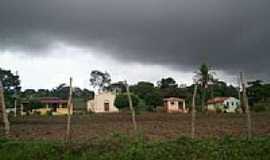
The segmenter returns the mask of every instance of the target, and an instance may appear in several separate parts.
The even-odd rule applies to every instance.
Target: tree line
[[[156,82],[156,84],[146,81],[140,81],[130,86],[131,97],[136,110],[155,111],[157,107],[163,105],[163,98],[172,97],[185,98],[188,107],[192,107],[192,101],[195,83],[190,85],[182,84],[178,84],[173,77],[165,77]],[[27,101],[42,97],[58,97],[63,99],[67,99],[69,94],[69,87],[66,83],[61,84],[54,88],[50,89],[40,89],[36,90],[30,89],[21,90],[20,77],[9,70],[7,70],[0,68],[0,80],[2,81],[5,92],[5,100],[7,108],[11,108],[14,107],[14,101],[18,100],[17,105],[22,101]],[[196,99],[196,106],[198,111],[203,111],[207,100],[216,97],[239,97],[239,87],[237,86],[229,85],[225,82],[216,78],[210,67],[206,64],[202,64],[196,73],[194,77],[199,86],[198,87]],[[93,87],[97,87],[101,91],[108,91],[117,92],[116,106],[121,109],[128,107],[128,102],[125,85],[120,82],[112,82],[111,77],[109,73],[95,70],[90,73],[90,83]],[[266,83],[261,80],[254,81],[248,81],[247,93],[251,109],[255,111],[264,111],[270,109],[270,84]],[[84,101],[95,98],[94,97],[95,92],[88,89],[82,89],[78,87],[73,87],[73,95],[74,99],[81,99]]]

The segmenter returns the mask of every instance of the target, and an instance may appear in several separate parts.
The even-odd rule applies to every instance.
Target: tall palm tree
[[[202,92],[202,96],[201,100],[202,110],[205,111],[206,111],[205,104],[206,93],[208,86],[209,82],[214,82],[214,76],[213,78],[214,72],[212,72],[209,66],[205,63],[203,63],[200,67],[198,73],[197,71],[197,75],[196,75],[198,79],[198,81],[201,87]]]

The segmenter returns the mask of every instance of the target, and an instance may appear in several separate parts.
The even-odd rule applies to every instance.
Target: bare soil
[[[114,134],[122,134],[133,135],[133,129],[131,119],[131,115],[127,113],[115,113],[113,114],[93,114],[77,116],[72,116],[72,139],[75,140],[82,141],[97,138],[101,138],[110,136]],[[142,134],[148,139],[171,139],[182,136],[190,136],[191,114],[149,113],[141,113],[137,115],[137,121],[140,132]],[[21,117],[11,118],[11,137],[15,139],[39,139],[60,140],[64,140],[65,136],[66,122],[66,116],[27,116],[25,117]],[[246,114],[217,114],[213,113],[209,114],[198,113],[196,119],[196,136],[200,138],[211,137],[236,136],[246,136]],[[252,118],[253,136],[270,136],[270,113],[252,113]],[[1,124],[0,131],[4,129]]]

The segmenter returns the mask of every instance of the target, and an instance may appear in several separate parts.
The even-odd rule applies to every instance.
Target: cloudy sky
[[[88,87],[89,72],[94,69],[110,72],[114,81],[125,79],[133,83],[139,80],[148,80],[154,82],[163,77],[172,76],[180,83],[191,83],[193,74],[200,63],[207,62],[217,71],[220,78],[232,83],[239,71],[243,71],[252,79],[258,78],[266,80],[270,80],[270,20],[270,0],[259,0],[253,1],[239,0],[102,0],[0,0],[0,67],[13,70],[18,70],[22,80],[23,88],[52,88],[63,82],[67,82],[69,75],[74,77],[76,85],[83,87]]]

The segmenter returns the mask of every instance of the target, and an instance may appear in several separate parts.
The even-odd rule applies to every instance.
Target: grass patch
[[[64,142],[50,141],[21,141],[1,139],[0,142],[0,159],[3,160],[69,160],[73,159],[80,160],[153,160],[173,160],[177,159],[190,160],[220,160],[224,159],[243,160],[243,159],[250,160],[270,160],[270,137],[258,137],[251,140],[228,137],[220,139],[199,139],[193,140],[189,138],[182,137],[171,141],[146,141],[141,137],[132,138],[127,136],[119,135],[114,135],[113,137],[101,140],[94,140],[82,143],[76,142],[71,144],[69,148],[66,148]]]

